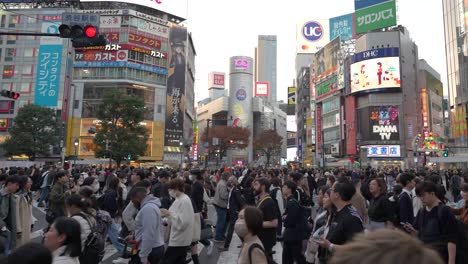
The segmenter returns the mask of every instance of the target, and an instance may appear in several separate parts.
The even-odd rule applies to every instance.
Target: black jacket
[[[283,218],[284,231],[283,236],[283,241],[287,242],[288,241],[301,241],[303,236],[302,237],[303,225],[303,214],[302,209],[298,201],[291,195],[287,200],[285,211]]]
[[[234,187],[228,201],[228,205],[229,209],[228,208],[229,220],[232,221],[236,221],[239,213],[241,209],[245,206],[245,202],[243,198],[242,197],[240,190],[237,189],[237,187]]]
[[[190,195],[194,202],[196,209],[195,213],[201,212],[203,208],[204,201],[203,199],[204,193],[204,189],[203,184],[202,182],[197,180],[197,181],[194,182],[191,188],[191,192]]]

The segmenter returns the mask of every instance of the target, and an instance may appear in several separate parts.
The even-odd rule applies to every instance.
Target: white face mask
[[[173,198],[175,199],[176,197],[176,191],[174,190],[169,190],[169,195]]]
[[[234,230],[237,235],[242,238],[244,237],[248,234],[248,230],[245,221],[241,221],[237,220],[235,224]]]
[[[193,176],[192,175],[188,175],[190,176],[188,177],[191,182],[193,180]]]
[[[94,192],[95,192],[95,193],[99,191],[100,186],[99,183],[93,183],[92,187]]]

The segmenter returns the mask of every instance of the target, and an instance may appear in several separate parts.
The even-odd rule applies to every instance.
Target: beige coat
[[[351,201],[352,205],[356,210],[360,216],[362,221],[363,221],[363,224],[367,224],[368,223],[368,219],[367,206],[365,198],[362,195],[358,187],[355,194],[352,198]]]
[[[16,217],[17,223],[17,232],[22,234],[17,239],[17,247],[31,241],[30,240],[31,234],[32,215],[32,211],[31,200],[25,193],[22,193],[17,196],[17,219]]]
[[[249,256],[248,252],[251,245],[255,244],[259,244],[263,249],[263,244],[257,236],[255,236],[245,240],[244,241],[239,255],[238,264],[267,264],[267,260],[264,253],[260,250],[261,249],[256,248],[252,250],[251,258],[252,262],[249,261]]]

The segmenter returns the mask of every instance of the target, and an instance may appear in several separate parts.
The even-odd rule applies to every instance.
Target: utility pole
[[[205,157],[205,168],[208,168],[209,149],[210,144],[209,139],[209,133],[210,123],[211,119],[206,119],[207,123],[205,139],[204,148],[205,146],[205,152],[207,155]]]

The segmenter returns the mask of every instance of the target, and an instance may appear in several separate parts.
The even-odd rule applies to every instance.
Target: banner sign
[[[333,77],[324,81],[320,83],[315,85],[316,93],[315,91],[316,100],[319,100],[331,94],[336,91],[337,91],[337,77],[335,74]]]
[[[262,97],[268,97],[269,93],[269,83],[267,82],[256,82],[255,85],[255,96]]]
[[[366,8],[370,6],[371,6],[382,3],[387,1],[389,0],[355,0],[355,10]]]
[[[36,78],[35,103],[37,105],[51,107],[56,107],[57,105],[58,96],[60,85],[61,59],[62,59],[62,45],[41,45],[39,49],[37,72]]]
[[[168,70],[166,69],[145,65],[138,63],[129,62],[121,61],[111,61],[107,62],[103,61],[96,62],[96,61],[92,62],[84,61],[78,61],[73,64],[73,66],[77,68],[96,67],[125,67],[135,69],[152,72],[155,73],[159,74],[166,75],[168,74]]]
[[[318,51],[315,55],[315,78],[316,82],[328,76],[337,71],[338,67],[338,62],[341,58],[341,40],[339,36],[329,43],[323,48]]]
[[[357,34],[365,33],[371,31],[397,25],[396,8],[396,4],[394,0],[393,1],[389,1],[362,9],[356,10],[355,15],[355,26]]]
[[[370,107],[370,121],[372,130],[370,134],[370,139],[378,141],[395,140],[400,140],[399,129],[399,113],[398,106],[376,106]]]
[[[377,157],[382,157],[380,158],[387,157],[401,157],[401,152],[400,145],[379,145],[375,146],[366,146],[367,148],[367,156],[368,158]]]
[[[354,38],[355,38],[356,34],[355,35],[354,18],[354,13],[349,13],[351,14],[348,14],[332,18],[330,18],[330,39],[334,39],[339,36],[340,36],[342,41],[350,40]]]
[[[87,50],[83,51],[76,51],[75,54],[75,62],[80,61],[127,61],[128,53],[129,52],[125,50],[115,51],[110,51],[90,50]]]
[[[288,105],[295,105],[296,103],[296,87],[288,87]]]
[[[140,45],[151,48],[156,48],[154,49],[160,50],[161,48],[161,41],[153,38],[144,36],[140,34],[133,33],[129,33],[128,38],[128,42],[131,43]]]

